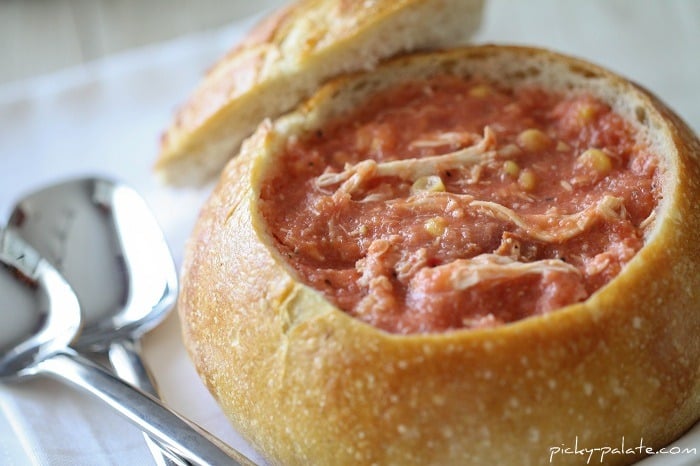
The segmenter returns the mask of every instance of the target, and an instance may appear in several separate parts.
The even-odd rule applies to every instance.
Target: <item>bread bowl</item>
[[[164,183],[179,186],[197,186],[215,179],[228,159],[236,154],[242,141],[253,132],[262,119],[282,114],[313,93],[322,82],[338,74],[371,68],[381,59],[409,51],[442,47],[465,42],[479,25],[483,0],[375,0],[367,2],[348,2],[340,0],[300,0],[275,12],[261,22],[233,49],[210,70],[192,95],[181,107],[170,125],[162,135],[159,154],[155,164],[155,171]]]
[[[272,464],[548,464],[587,464],[583,454],[563,454],[564,448],[594,449],[619,447],[621,441],[657,450],[682,434],[700,418],[700,312],[700,208],[695,201],[700,194],[700,141],[670,109],[647,91],[610,72],[580,60],[537,49],[502,46],[482,46],[401,57],[368,72],[341,77],[327,84],[295,111],[277,120],[264,122],[225,169],[194,230],[185,255],[179,308],[185,344],[202,379],[234,425]],[[638,222],[642,236],[640,248],[615,277],[576,302],[495,325],[469,325],[445,328],[381,329],[340,309],[329,289],[315,289],[296,263],[285,257],[285,248],[265,215],[261,194],[278,170],[289,170],[282,157],[289,143],[311,138],[328,123],[351,115],[371,95],[437,75],[484,82],[503,91],[535,86],[555,95],[591,96],[606,105],[630,127],[635,140],[652,149],[658,163],[655,204],[647,222]],[[605,456],[605,464],[629,464],[650,452],[631,448],[622,454]]]

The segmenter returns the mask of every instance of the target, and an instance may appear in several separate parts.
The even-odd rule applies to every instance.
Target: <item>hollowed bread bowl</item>
[[[598,448],[619,446],[623,436],[627,445],[660,448],[682,435],[700,416],[700,143],[690,129],[655,96],[623,78],[587,62],[538,49],[506,46],[483,46],[404,56],[369,71],[332,80],[291,114],[263,123],[226,167],[212,195],[203,208],[186,251],[179,308],[185,343],[199,374],[237,430],[272,464],[547,465],[556,447]],[[613,107],[656,152],[663,175],[660,199],[642,248],[613,280],[580,303],[492,328],[405,334],[388,333],[348,315],[303,282],[281,253],[260,208],[261,187],[289,138],[302,137],[350,110],[372,94],[407,81],[443,74],[482,79],[509,88],[534,85],[564,95],[590,94]],[[606,464],[630,464],[646,454],[643,450],[605,457]],[[556,454],[551,464],[587,464],[585,455]]]

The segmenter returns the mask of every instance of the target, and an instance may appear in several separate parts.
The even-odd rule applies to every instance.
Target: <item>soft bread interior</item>
[[[371,2],[367,5],[341,6],[346,2],[326,1],[305,1],[295,6],[290,18],[284,17],[275,37],[234,51],[214,68],[180,111],[172,125],[163,136],[160,154],[155,166],[156,172],[165,183],[176,185],[199,185],[213,178],[238,150],[243,139],[250,135],[264,118],[279,116],[310,95],[327,79],[344,73],[372,68],[383,58],[409,51],[439,48],[465,42],[478,27],[483,0],[404,0]],[[348,10],[341,14],[338,9]]]

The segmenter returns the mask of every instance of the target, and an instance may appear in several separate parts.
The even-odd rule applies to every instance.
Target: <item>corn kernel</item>
[[[595,109],[591,104],[583,103],[578,106],[576,114],[579,122],[584,123],[588,123],[595,117],[596,111]]]
[[[547,135],[538,129],[531,128],[525,130],[518,135],[517,140],[518,143],[523,149],[534,152],[543,150],[549,147],[551,141]]]
[[[518,179],[518,184],[523,190],[528,191],[533,191],[536,186],[536,177],[533,171],[529,169],[525,169],[520,172]]]
[[[559,152],[565,152],[569,150],[570,150],[570,146],[566,143],[562,141],[558,141],[556,146],[556,150]]]
[[[504,162],[503,167],[503,171],[509,176],[513,177],[517,177],[520,171],[520,168],[517,163],[511,160],[508,160]]]
[[[480,98],[486,97],[490,95],[492,91],[491,87],[487,85],[478,85],[474,87],[472,87],[469,91],[469,95],[473,97]]]
[[[415,194],[419,192],[444,192],[445,188],[444,184],[440,176],[434,175],[424,176],[417,179],[412,185],[410,189],[411,194]]]
[[[430,234],[435,237],[440,236],[444,233],[447,227],[447,223],[444,218],[437,216],[439,217],[434,217],[426,221],[424,225],[425,230]]]
[[[612,162],[610,158],[606,153],[599,149],[589,148],[579,156],[576,162],[578,166],[590,168],[602,175],[609,173],[612,169]]]

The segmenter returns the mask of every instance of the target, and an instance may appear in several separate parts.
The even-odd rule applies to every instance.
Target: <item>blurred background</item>
[[[284,3],[282,0],[57,0],[0,0],[0,80],[1,84],[53,71],[133,48],[183,35],[223,26],[231,22]]]
[[[250,24],[266,12],[287,2],[280,0],[0,0],[0,95],[5,84],[11,84],[14,91],[27,79],[87,63],[104,62],[104,58],[151,46],[153,57],[162,56],[162,50],[155,49],[156,45],[187,37],[199,42],[198,59],[208,52],[202,63],[211,64],[240,34],[228,34],[242,21]],[[529,0],[487,0],[482,27],[475,41],[513,42],[544,46],[586,58],[633,78],[658,93],[696,129],[700,129],[700,108],[687,98],[686,90],[700,82],[698,52],[700,48],[700,0],[596,0],[589,1]],[[207,68],[198,62],[197,77]],[[19,93],[26,92],[28,86],[20,86]]]

